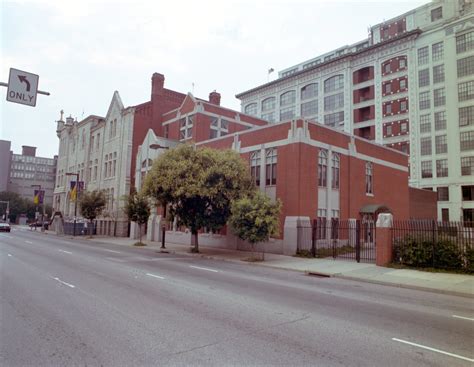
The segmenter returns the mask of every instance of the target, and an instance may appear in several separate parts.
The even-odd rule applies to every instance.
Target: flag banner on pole
[[[76,201],[77,197],[77,188],[76,181],[71,181],[70,184],[70,200],[72,201]]]
[[[43,190],[34,190],[34,197],[33,201],[35,205],[43,204],[44,200],[44,195],[45,191]]]

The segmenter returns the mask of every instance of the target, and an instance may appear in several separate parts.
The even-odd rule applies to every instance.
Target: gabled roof
[[[114,105],[118,105],[119,110],[123,110],[124,108],[124,106],[121,99],[118,91],[114,91],[107,113],[105,118],[108,119]]]

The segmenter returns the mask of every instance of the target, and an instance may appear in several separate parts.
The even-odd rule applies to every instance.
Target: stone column
[[[388,213],[381,213],[378,217],[376,224],[376,266],[387,266],[392,260],[392,235],[391,231],[393,218],[392,214]]]

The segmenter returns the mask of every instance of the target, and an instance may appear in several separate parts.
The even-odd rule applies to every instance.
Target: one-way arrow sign
[[[10,70],[7,94],[7,100],[11,102],[28,105],[34,107],[36,104],[37,92],[39,79],[38,75],[22,71],[17,69],[11,68]]]

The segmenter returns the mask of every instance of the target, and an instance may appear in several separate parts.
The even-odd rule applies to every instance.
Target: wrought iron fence
[[[419,267],[462,270],[470,272],[474,272],[474,227],[472,222],[445,222],[430,220],[410,220],[406,221],[394,221],[392,228],[393,262],[396,263],[415,267]]]
[[[316,219],[311,222],[300,222],[297,227],[297,251],[300,255],[321,258],[343,259],[354,260],[358,262],[375,262],[375,223],[372,221],[348,220],[330,219],[332,220],[320,219]]]

